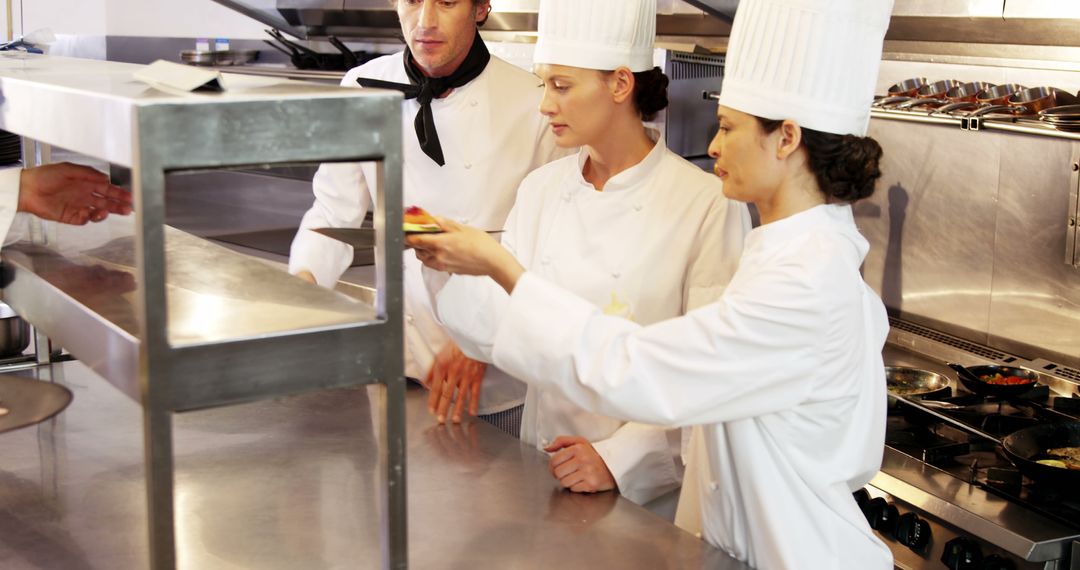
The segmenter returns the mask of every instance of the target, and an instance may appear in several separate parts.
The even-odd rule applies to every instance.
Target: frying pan
[[[944,395],[949,389],[948,379],[939,374],[915,368],[886,366],[885,370],[888,390],[891,395],[903,397],[922,397]]]
[[[965,388],[978,395],[991,396],[1006,398],[1017,397],[1029,391],[1037,385],[1039,377],[1038,373],[1031,370],[1015,367],[992,365],[987,365],[967,367],[949,363],[950,367],[957,371],[959,379]],[[1030,383],[1022,384],[990,384],[981,380],[981,376],[992,375],[999,372],[1002,376],[1016,376],[1029,379]]]
[[[1008,435],[1002,439],[1002,447],[1006,455],[1017,467],[1021,473],[1034,481],[1054,486],[1058,490],[1072,494],[1080,493],[1080,470],[1075,470],[1039,464],[1037,460],[1050,458],[1045,451],[1052,448],[1071,447],[1080,446],[1080,422],[1068,422],[1057,424],[1042,424],[1023,429]]]

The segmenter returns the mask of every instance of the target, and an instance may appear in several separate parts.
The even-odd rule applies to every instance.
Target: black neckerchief
[[[432,100],[449,90],[464,86],[482,73],[491,58],[478,30],[471,48],[461,65],[450,76],[434,78],[425,76],[416,65],[410,50],[406,47],[403,60],[406,73],[411,83],[405,84],[365,78],[357,78],[357,83],[365,87],[395,89],[403,92],[406,99],[416,98],[420,106],[414,121],[414,127],[420,146],[424,153],[440,166],[446,164],[436,128],[434,123],[431,105]]]

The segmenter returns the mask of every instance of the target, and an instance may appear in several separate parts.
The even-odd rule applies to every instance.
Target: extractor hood
[[[1080,3],[1057,0],[896,0],[887,40],[905,42],[928,42],[966,44],[1004,44],[1050,46],[1080,46]],[[400,33],[393,0],[214,0],[300,39],[320,39],[331,35],[351,39],[398,38]],[[727,37],[739,0],[658,0],[657,34],[663,36]],[[483,30],[490,32],[535,32],[540,0],[492,0],[493,11]]]
[[[400,38],[400,31],[393,0],[213,0],[219,3],[300,39],[321,39],[332,35],[344,39]],[[695,0],[691,3],[680,0],[659,0],[658,35],[687,35],[709,37],[726,37],[730,31],[730,18],[719,17],[726,9],[732,13],[738,0]],[[490,17],[482,29],[489,32],[535,32],[540,0],[493,0]]]

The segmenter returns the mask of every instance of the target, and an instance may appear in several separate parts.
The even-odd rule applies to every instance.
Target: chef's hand
[[[425,378],[425,383],[430,389],[428,404],[429,413],[436,416],[439,424],[445,423],[451,403],[455,403],[451,418],[454,423],[460,423],[465,403],[469,403],[469,414],[475,416],[478,412],[481,384],[487,365],[482,362],[470,359],[452,342],[448,342],[436,356],[432,367]]]
[[[458,274],[490,276],[509,293],[525,270],[512,254],[503,247],[486,232],[440,217],[435,217],[438,224],[444,231],[436,234],[415,234],[406,236],[405,243],[414,248],[417,258],[427,266],[435,270]]]
[[[552,454],[549,461],[549,471],[559,482],[562,487],[578,493],[594,493],[617,489],[616,481],[603,460],[588,440],[578,436],[559,436],[544,451]]]
[[[31,213],[43,219],[76,225],[102,221],[110,214],[128,215],[133,207],[131,193],[110,183],[107,175],[89,167],[64,162],[26,169],[21,172],[18,205],[18,211]]]

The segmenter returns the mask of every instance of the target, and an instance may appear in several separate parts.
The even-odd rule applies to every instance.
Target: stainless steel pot
[[[5,303],[0,302],[0,358],[7,358],[20,354],[30,345],[30,325],[20,317]]]

